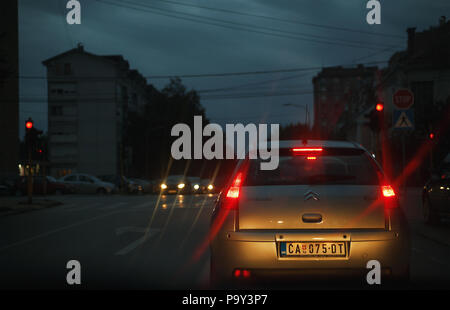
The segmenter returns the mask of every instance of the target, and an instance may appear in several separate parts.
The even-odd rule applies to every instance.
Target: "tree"
[[[148,88],[148,103],[144,106],[143,111],[130,113],[128,118],[129,122],[128,127],[127,140],[133,150],[133,165],[130,174],[148,177],[158,177],[163,176],[169,164],[171,145],[176,138],[171,136],[171,128],[178,123],[183,123],[187,124],[193,128],[194,115],[202,116],[204,125],[209,123],[205,116],[205,110],[200,103],[200,98],[195,90],[188,90],[183,84],[180,78],[174,78],[160,91],[150,85]],[[184,161],[172,162],[173,171],[177,173],[183,173],[184,167],[188,164]],[[202,163],[196,163],[190,168],[193,170]]]
[[[293,123],[280,127],[280,140],[292,140],[307,139],[305,138],[311,139],[312,137],[312,133],[310,129],[305,124],[301,123]]]

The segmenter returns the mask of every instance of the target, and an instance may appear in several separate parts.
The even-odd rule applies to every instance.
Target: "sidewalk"
[[[37,210],[48,208],[63,204],[61,202],[50,199],[43,197],[38,197],[40,198],[33,197],[33,203],[30,205],[27,204],[27,197],[0,197],[0,217],[5,216]]]

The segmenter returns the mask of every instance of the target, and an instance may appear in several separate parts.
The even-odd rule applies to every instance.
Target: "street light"
[[[301,108],[305,109],[305,124],[308,128],[308,129],[310,128],[309,123],[310,116],[309,115],[308,105],[302,105],[290,103],[285,103],[287,104],[283,104],[283,106],[290,107]]]

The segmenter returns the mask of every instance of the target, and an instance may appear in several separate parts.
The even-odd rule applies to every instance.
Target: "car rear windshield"
[[[325,149],[321,152],[316,154],[308,154],[296,155],[289,149],[280,149],[279,167],[274,170],[260,170],[260,160],[250,160],[248,172],[244,185],[245,186],[284,185],[313,185],[317,184],[326,185],[344,184],[351,185],[375,185],[379,184],[378,168],[374,162],[365,151],[356,149]]]

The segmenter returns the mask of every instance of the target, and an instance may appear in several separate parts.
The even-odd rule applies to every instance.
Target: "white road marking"
[[[159,229],[150,229],[147,234],[146,234],[140,238],[134,241],[127,246],[115,253],[115,255],[125,255],[137,248],[139,246],[146,242],[149,238],[156,234],[161,230]],[[139,230],[141,230],[138,232],[142,232],[142,231],[141,227]],[[144,229],[144,233],[146,231],[145,227]]]

